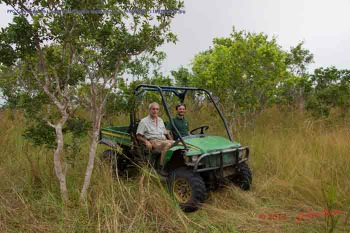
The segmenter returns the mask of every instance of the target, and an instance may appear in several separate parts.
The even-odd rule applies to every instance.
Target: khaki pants
[[[153,149],[156,149],[160,150],[161,154],[160,163],[161,166],[163,166],[165,155],[167,150],[172,147],[172,146],[175,141],[171,140],[164,140],[156,139],[153,139],[149,140],[152,145]]]

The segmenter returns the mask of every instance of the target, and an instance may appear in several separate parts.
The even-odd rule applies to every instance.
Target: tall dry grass
[[[53,170],[52,151],[42,148],[34,148],[20,136],[25,123],[20,113],[16,113],[13,121],[9,117],[9,112],[0,112],[0,200],[0,232],[350,232],[349,208],[350,148],[349,142],[350,130],[350,121],[346,119],[314,120],[301,112],[287,112],[271,109],[259,117],[253,127],[234,135],[235,139],[251,147],[250,164],[253,174],[253,186],[251,191],[245,193],[231,184],[217,191],[209,193],[206,202],[200,210],[191,214],[184,214],[167,193],[164,182],[152,170],[144,167],[130,171],[134,174],[126,178],[113,179],[108,165],[100,164],[97,159],[88,202],[83,204],[79,203],[78,198],[84,174],[87,157],[87,149],[83,149],[75,158],[75,165],[68,168],[68,184],[70,192],[70,202],[66,205],[62,204],[59,197],[58,185]],[[306,213],[318,213],[330,209],[342,211],[332,216],[315,215],[307,218]],[[195,114],[191,121],[207,120],[215,122],[213,118],[208,118],[203,114]],[[87,148],[88,138],[86,144],[82,147]]]

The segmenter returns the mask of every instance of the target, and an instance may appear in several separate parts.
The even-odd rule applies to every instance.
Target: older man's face
[[[150,107],[149,112],[150,115],[153,119],[153,117],[157,117],[159,112],[159,106],[158,104],[154,104]]]

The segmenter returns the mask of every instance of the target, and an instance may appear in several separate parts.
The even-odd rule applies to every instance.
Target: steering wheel
[[[190,134],[194,135],[199,134],[204,134],[204,131],[208,130],[209,126],[205,125],[203,126],[201,126],[190,131]],[[200,133],[199,133],[195,131],[199,131],[200,129]]]

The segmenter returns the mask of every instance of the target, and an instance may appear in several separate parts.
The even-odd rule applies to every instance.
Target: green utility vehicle
[[[178,98],[179,102],[183,103],[185,99],[186,95],[189,91],[200,92],[213,104],[222,121],[227,133],[227,137],[205,134],[205,131],[209,129],[209,126],[203,125],[190,131],[190,136],[182,137],[180,136],[166,153],[164,161],[164,168],[168,174],[166,177],[168,187],[171,194],[185,212],[191,212],[197,210],[200,204],[204,202],[207,190],[219,187],[219,184],[228,181],[235,183],[243,190],[249,190],[252,183],[252,175],[247,163],[249,155],[249,147],[242,147],[240,143],[233,141],[225,119],[222,113],[219,109],[210,92],[202,88],[182,87],[157,86],[151,85],[139,85],[134,91],[135,99],[141,99],[146,92],[155,92],[159,94],[162,100],[162,104],[167,115],[168,124],[172,124],[178,135],[180,135],[173,122],[165,96],[171,95]],[[136,135],[139,119],[146,116],[136,117],[137,106],[136,102],[131,104],[130,121],[130,125],[126,126],[114,126],[101,128],[100,135],[100,143],[106,145],[111,148],[102,153],[102,158],[107,159],[111,162],[114,171],[116,175],[122,175],[132,164],[149,163],[159,172],[160,151],[148,151],[145,146],[141,142],[137,140]]]

